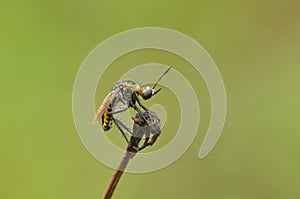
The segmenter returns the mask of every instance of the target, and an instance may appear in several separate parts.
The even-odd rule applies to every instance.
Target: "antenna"
[[[155,88],[162,78],[163,77],[167,74],[172,67],[171,65],[159,78],[157,82],[155,84],[152,89],[156,89]],[[161,88],[156,92],[157,93]]]

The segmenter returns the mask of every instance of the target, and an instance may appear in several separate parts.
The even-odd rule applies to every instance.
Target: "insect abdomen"
[[[113,122],[112,115],[108,113],[112,111],[111,106],[111,104],[105,111],[103,115],[102,116],[102,127],[104,131],[107,131],[111,129],[112,125],[112,120]]]

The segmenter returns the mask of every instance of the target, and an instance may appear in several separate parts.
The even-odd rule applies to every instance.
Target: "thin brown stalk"
[[[148,146],[152,146],[160,134],[161,131],[160,126],[160,120],[156,113],[152,112],[145,112],[141,114],[137,113],[134,118],[133,117],[134,123],[133,132],[127,147],[126,151],[121,159],[117,168],[114,173],[109,185],[106,190],[106,192],[104,196],[104,199],[109,199],[111,198],[116,187],[129,161],[129,160],[133,158],[138,151],[140,151]],[[143,145],[139,148],[139,143],[144,135],[146,135],[145,141]],[[151,139],[151,141],[149,141],[149,139],[150,133],[154,134]],[[123,129],[119,128],[122,133],[123,134],[124,134]],[[148,118],[147,122],[145,121],[144,117]]]
[[[109,185],[106,190],[106,192],[104,196],[104,199],[109,199],[111,198],[116,187],[130,159],[134,157],[135,153],[130,152],[126,151],[123,156],[117,168],[114,173]]]

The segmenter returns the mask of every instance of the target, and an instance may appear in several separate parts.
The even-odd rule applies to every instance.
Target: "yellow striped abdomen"
[[[111,106],[111,104],[105,111],[103,115],[102,116],[102,127],[104,131],[107,131],[111,129],[112,125],[112,120],[113,122],[112,115],[108,113],[112,111]]]

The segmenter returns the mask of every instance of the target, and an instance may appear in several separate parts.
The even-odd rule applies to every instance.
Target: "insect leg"
[[[140,151],[148,146],[150,145],[148,144],[149,142],[148,143],[149,137],[146,137],[144,143],[138,150]]]
[[[160,134],[156,134],[154,135],[153,135],[150,142],[147,141],[149,141],[149,137],[145,138],[145,141],[142,147],[139,148],[139,152],[140,151],[148,146],[152,146],[156,141],[159,135]]]
[[[125,133],[121,127],[122,125],[124,127],[125,126],[122,122],[117,119],[113,117],[113,120],[116,125],[121,132],[121,133],[125,139],[128,144],[129,141],[127,137],[126,137]]]
[[[160,134],[156,134],[154,135],[153,135],[150,142],[148,142],[148,145],[152,146],[156,141],[159,135]]]
[[[149,109],[147,108],[142,104],[141,103],[139,99],[140,98],[136,98],[136,100],[140,107],[141,107],[147,112],[149,112]]]
[[[121,127],[123,128],[131,134],[132,134],[132,131],[124,124],[118,119],[117,118],[113,118],[115,123],[116,123]]]
[[[129,102],[131,107],[135,109],[138,113],[142,115],[143,119],[147,122],[146,118],[145,118],[143,113],[133,102]]]
[[[129,105],[125,105],[127,106],[121,107],[110,112],[107,114],[113,114],[111,115],[122,112],[128,109],[129,107]]]
[[[148,143],[150,142],[148,142],[150,138],[150,131],[149,126],[145,126],[143,127],[144,129],[145,141],[144,142],[142,146],[143,147],[141,147],[138,149],[139,151],[147,147],[149,144]]]
[[[141,115],[146,123],[149,125],[147,118],[145,117],[143,113],[134,103],[130,102],[130,106],[134,108],[140,115],[141,113]]]
[[[139,114],[142,114],[142,112],[134,103],[130,102],[130,106],[134,108]]]

